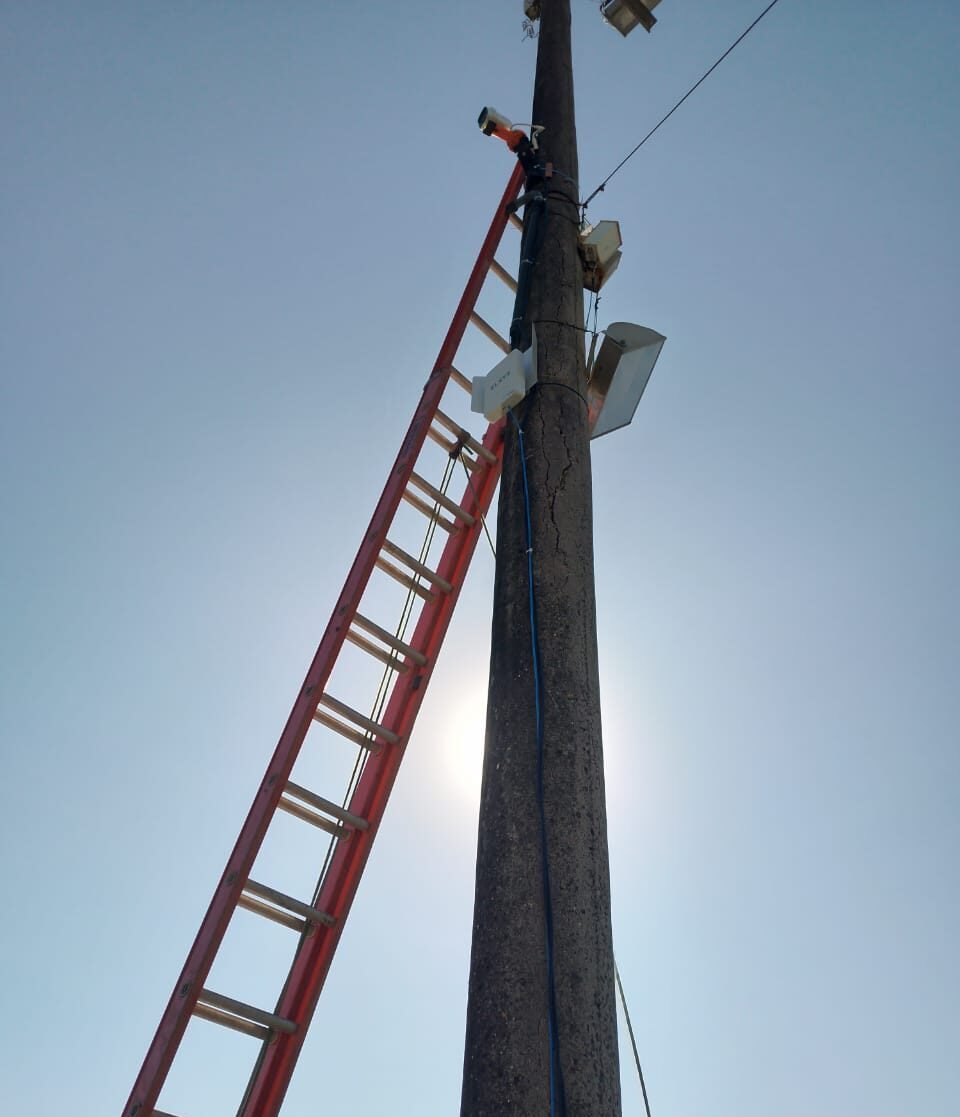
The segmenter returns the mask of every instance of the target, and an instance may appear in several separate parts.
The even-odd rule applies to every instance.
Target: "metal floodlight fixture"
[[[604,0],[601,6],[601,13],[606,21],[625,37],[640,24],[650,33],[657,20],[652,14],[652,10],[661,0]]]
[[[665,340],[664,336],[649,328],[626,322],[615,322],[604,331],[604,339],[590,372],[587,388],[587,399],[592,439],[627,425],[631,422]]]

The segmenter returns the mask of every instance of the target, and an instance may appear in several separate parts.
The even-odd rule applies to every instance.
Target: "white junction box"
[[[580,252],[584,268],[584,288],[592,292],[598,292],[616,269],[619,264],[622,254],[620,250],[622,245],[619,222],[610,220],[604,220],[590,226],[580,234]]]
[[[506,412],[522,400],[536,381],[536,331],[533,327],[531,348],[525,352],[514,349],[485,376],[472,378],[471,410],[483,414],[490,423],[502,418]]]

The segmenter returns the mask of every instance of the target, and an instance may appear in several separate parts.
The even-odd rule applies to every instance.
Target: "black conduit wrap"
[[[546,199],[542,193],[531,193],[528,197],[524,215],[521,245],[521,257],[517,280],[517,289],[510,332],[511,347],[515,349],[523,349],[526,316],[533,270],[544,236]]]

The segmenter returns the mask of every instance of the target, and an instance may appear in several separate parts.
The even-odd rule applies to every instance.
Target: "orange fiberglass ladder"
[[[440,408],[448,383],[470,391],[471,384],[453,365],[467,326],[471,323],[506,353],[510,347],[474,310],[488,273],[493,273],[515,291],[515,281],[493,257],[508,222],[521,223],[508,209],[520,192],[524,173],[518,163],[508,183],[358,553],[166,1009],[124,1110],[123,1117],[173,1117],[158,1108],[160,1095],[191,1018],[197,1017],[254,1037],[261,1043],[237,1117],[274,1117],[278,1114],[380,822],[501,473],[503,420],[491,424],[480,442]],[[208,988],[208,977],[238,906],[298,932],[293,958],[274,1009],[267,1011]],[[314,895],[308,900],[296,898],[256,879],[257,856],[279,811],[332,835]],[[294,768],[310,729],[319,724],[359,746],[358,761],[340,805],[293,780]],[[371,717],[328,692],[329,679],[348,643],[376,663],[383,676]],[[420,608],[411,637],[405,624],[392,631],[367,617],[378,597],[367,586],[377,569],[407,590],[404,619],[413,625],[411,607]],[[428,435],[454,461],[460,459],[469,470],[469,482],[459,503],[446,494],[450,468],[439,487],[424,477]],[[417,558],[389,537],[404,503],[427,518],[427,541]],[[429,543],[438,527],[448,534],[436,570],[425,564]]]

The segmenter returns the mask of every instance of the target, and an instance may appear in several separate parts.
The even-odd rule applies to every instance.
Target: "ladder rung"
[[[480,457],[484,458],[489,464],[495,464],[497,460],[496,454],[491,451],[471,435],[452,419],[438,408],[435,414],[435,420],[456,436],[464,441],[464,443]]]
[[[472,382],[458,370],[454,366],[450,366],[449,376],[456,384],[468,393],[472,395]]]
[[[311,791],[292,781],[288,781],[285,787],[285,792],[309,804],[319,810],[342,822],[353,829],[364,831],[369,828],[369,822],[364,818]]]
[[[390,730],[329,695],[325,694],[320,697],[320,704],[330,709],[389,743],[398,744],[400,739],[398,735]]]
[[[357,744],[360,747],[376,753],[379,749],[378,743],[369,735],[362,733],[344,724],[329,714],[321,710],[317,710],[313,715],[314,720],[324,725]],[[279,805],[290,813],[298,814],[297,810],[285,805],[282,798]],[[304,817],[306,821],[313,821],[312,817],[308,817],[304,814],[299,814],[300,817]]]
[[[514,292],[519,288],[516,280],[495,258],[491,262],[490,269],[508,288]]]
[[[273,1038],[274,1033],[267,1027],[256,1024],[216,1008],[198,1003],[192,1012],[194,1016],[245,1034],[257,1039],[268,1041]]]
[[[243,891],[302,917],[306,921],[327,926],[333,926],[336,921],[332,916],[277,890],[249,878]]]
[[[427,657],[409,645],[403,642],[389,632],[357,612],[354,616],[354,623],[359,627],[377,638],[390,647],[412,660],[420,666],[425,666],[427,662]]]
[[[410,482],[431,498],[439,505],[469,526],[473,525],[476,519],[453,500],[427,481],[414,471],[410,476]]]
[[[435,599],[435,595],[419,582],[391,563],[381,555],[375,560],[375,565],[384,572],[428,603]]]
[[[475,311],[472,311],[470,315],[470,321],[494,344],[506,354],[511,353],[511,346],[492,326]]]
[[[293,799],[287,798],[282,796],[278,802],[278,807],[288,813],[336,837],[349,837],[349,831],[343,825],[326,818]],[[369,747],[369,739],[361,737],[362,747]]]
[[[436,509],[414,494],[405,489],[402,495],[404,500],[420,511],[430,520],[435,520],[439,527],[452,534],[459,530],[458,525],[446,519],[435,510]]]
[[[510,212],[508,216],[509,222],[522,232],[523,230],[523,222],[515,212]]]
[[[459,452],[457,444],[437,432],[435,428],[431,426],[428,430],[427,434],[432,440],[446,450],[451,457],[456,457]]]
[[[384,539],[383,550],[404,563],[412,570],[428,581],[434,586],[443,592],[448,593],[452,592],[452,584],[437,573],[388,539]]]
[[[399,673],[409,670],[410,665],[395,652],[380,647],[370,640],[350,628],[344,637],[357,647],[378,659],[391,669]]]
[[[277,909],[262,901],[242,893],[237,902],[239,907],[303,934],[308,926],[306,921]]]
[[[296,1032],[297,1026],[294,1022],[242,1002],[204,988],[199,995],[195,1011],[199,1016],[201,1007],[211,1009],[222,1015],[233,1017],[238,1023],[260,1025],[262,1029],[272,1032],[283,1032],[290,1035]],[[223,1021],[219,1021],[231,1027],[236,1025]],[[246,1030],[240,1026],[237,1030]]]

